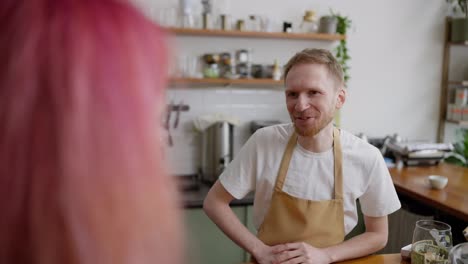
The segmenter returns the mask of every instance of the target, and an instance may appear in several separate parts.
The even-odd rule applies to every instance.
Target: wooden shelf
[[[272,32],[257,32],[249,31],[227,30],[209,29],[211,30],[203,29],[175,28],[167,28],[168,31],[173,33],[177,35],[198,36],[211,36],[215,37],[217,36],[228,37],[251,38],[263,38],[286,39],[318,40],[331,41],[342,40],[346,39],[346,35],[334,34],[312,33],[294,33]]]
[[[240,85],[265,86],[269,87],[274,86],[283,86],[283,80],[277,81],[270,79],[233,79],[211,78],[172,78],[170,80],[170,84],[173,85],[219,85],[223,86],[232,85]]]
[[[459,86],[468,87],[468,80],[464,80],[462,81],[449,81],[448,84],[454,86]]]
[[[446,120],[447,122],[455,124],[466,127],[468,127],[468,121],[452,120]]]
[[[459,42],[449,42],[450,45],[461,46],[468,46],[468,41],[463,41]]]

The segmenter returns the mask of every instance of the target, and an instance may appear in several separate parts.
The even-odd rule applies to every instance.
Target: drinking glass
[[[468,264],[468,242],[467,242],[456,245],[450,252],[449,255],[449,263],[452,264]]]
[[[182,18],[179,18],[178,14],[177,9],[176,7],[166,7],[162,8],[145,10],[150,13],[150,17],[157,22],[160,26],[167,27],[179,27],[182,21],[178,21]]]
[[[416,225],[414,230],[412,243],[411,262],[413,264],[445,264],[448,260],[448,254],[452,247],[452,240],[451,227],[447,224],[439,221],[431,220],[421,220],[416,222]]]

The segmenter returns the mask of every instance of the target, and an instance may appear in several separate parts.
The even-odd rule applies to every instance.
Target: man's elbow
[[[377,238],[375,242],[376,250],[377,251],[382,249],[387,245],[388,239],[388,233],[386,232],[384,233],[377,233]]]
[[[203,210],[208,217],[212,218],[212,215],[218,210],[219,206],[219,201],[217,201],[216,197],[212,195],[208,194],[204,200],[203,203]]]
[[[204,199],[203,204],[203,210],[209,217],[211,210],[212,212],[213,205],[212,207],[212,203],[209,197],[208,196]]]
[[[207,195],[203,202],[203,208],[204,212],[208,215],[208,217],[212,218],[212,216],[229,207],[229,203],[233,198],[224,188],[218,180],[210,190]]]

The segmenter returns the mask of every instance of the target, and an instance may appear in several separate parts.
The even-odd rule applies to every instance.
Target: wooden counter
[[[468,222],[468,168],[442,163],[436,166],[410,166],[399,169],[395,168],[390,169],[390,173],[397,192],[404,194],[414,199],[422,202],[456,217]],[[448,184],[444,189],[440,190],[431,189],[427,177],[429,175],[440,175],[448,177]]]
[[[411,262],[402,260],[400,254],[385,254],[381,255],[373,255],[365,257],[347,261],[341,262],[338,263],[342,264],[411,264],[409,263]]]

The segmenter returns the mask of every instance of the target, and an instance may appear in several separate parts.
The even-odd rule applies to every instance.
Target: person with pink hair
[[[168,174],[164,160],[161,123],[165,102],[167,49],[163,31],[148,20],[127,2],[115,0],[2,0],[0,4],[0,252],[0,263],[45,263],[50,264],[113,263],[182,263],[182,227],[175,186]]]

